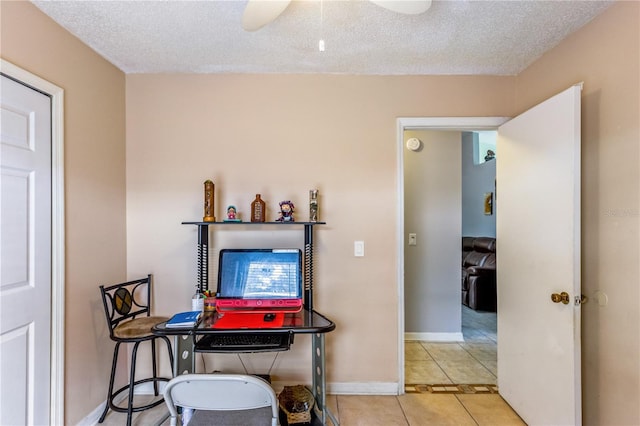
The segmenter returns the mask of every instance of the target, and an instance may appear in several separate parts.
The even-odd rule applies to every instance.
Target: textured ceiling
[[[515,75],[609,6],[611,1],[501,1],[477,0],[434,1],[430,9],[422,15],[400,15],[363,0],[293,1],[283,14],[270,24],[255,32],[245,32],[241,27],[242,14],[246,1],[237,0],[199,1],[170,0],[160,1],[37,1],[32,3],[116,66],[126,73],[319,73],[397,75],[452,74]],[[325,41],[325,51],[320,53],[318,46],[320,38]]]

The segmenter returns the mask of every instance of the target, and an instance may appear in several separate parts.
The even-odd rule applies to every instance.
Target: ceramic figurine
[[[227,217],[223,220],[226,222],[239,222],[242,220],[237,217],[237,211],[235,206],[230,204],[227,208]]]
[[[282,222],[295,222],[293,214],[294,212],[294,205],[291,201],[287,200],[288,201],[282,201],[279,203],[280,209],[279,217],[275,221]]]

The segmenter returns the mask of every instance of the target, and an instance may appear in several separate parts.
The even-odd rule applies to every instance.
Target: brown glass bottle
[[[256,194],[256,198],[251,204],[251,222],[265,222],[265,217],[266,213],[265,208],[265,202],[261,198],[261,194]]]

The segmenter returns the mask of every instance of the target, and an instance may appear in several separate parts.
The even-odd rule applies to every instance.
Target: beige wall
[[[454,340],[462,337],[461,318],[460,271],[462,216],[462,133],[454,131],[408,130],[404,132],[404,141],[414,137],[422,141],[422,150],[412,151],[403,146],[404,206],[404,323],[405,338],[425,340]],[[416,246],[408,246],[408,233],[416,233]]]
[[[125,221],[125,75],[61,28],[28,2],[1,1],[0,5],[1,15],[1,57],[63,88],[65,97],[64,120],[66,235],[66,331],[65,388],[66,424],[74,424],[105,400],[112,345],[109,341],[98,289],[99,284],[126,278]]]
[[[639,290],[640,228],[640,104],[640,2],[623,2],[615,5],[578,33],[573,35],[518,76],[516,102],[518,112],[579,81],[584,81],[582,100],[582,211],[583,293],[592,299],[583,308],[583,416],[585,425],[640,425],[640,362],[640,294]],[[594,297],[599,290],[608,296],[608,305],[600,307]]]
[[[166,313],[188,305],[195,283],[195,230],[179,223],[202,219],[202,183],[209,178],[216,182],[216,214],[220,220],[225,206],[233,203],[245,217],[255,193],[261,193],[273,217],[278,200],[291,199],[298,207],[299,220],[308,216],[308,189],[319,187],[321,218],[329,224],[316,230],[316,307],[336,321],[337,331],[328,335],[328,379],[332,384],[377,382],[392,386],[398,381],[397,354],[397,260],[396,241],[397,161],[396,118],[400,116],[499,116],[508,114],[514,77],[371,77],[315,75],[127,75],[127,168],[128,266],[130,272],[154,271],[158,288],[157,308]],[[298,346],[296,351],[280,355],[282,367],[273,370],[274,380],[310,380],[309,353]],[[280,234],[268,232],[253,239],[226,231],[213,231],[211,252],[234,245],[280,244]],[[365,240],[365,258],[353,257],[353,241]],[[211,274],[210,284],[215,284],[215,273]]]
[[[110,352],[97,293],[97,284],[140,273],[155,272],[160,290],[156,296],[158,310],[167,313],[180,303],[187,305],[195,278],[195,231],[179,222],[201,218],[202,182],[211,177],[217,184],[219,217],[225,204],[236,204],[245,213],[255,193],[261,192],[272,208],[278,200],[290,198],[298,202],[300,218],[305,218],[307,190],[317,186],[321,192],[321,218],[329,223],[317,231],[317,307],[335,319],[339,329],[328,338],[329,382],[393,382],[397,380],[396,219],[396,116],[506,116],[515,114],[577,82],[584,79],[583,108],[583,215],[584,287],[588,296],[600,288],[609,295],[609,306],[584,305],[584,416],[586,424],[639,424],[637,403],[639,399],[638,262],[638,50],[639,5],[635,2],[619,3],[517,77],[394,77],[251,75],[130,75],[126,77],[127,175],[128,266],[125,259],[124,76],[26,2],[0,2],[2,18],[2,57],[64,88],[67,233],[66,421],[73,425],[104,401]],[[295,378],[306,373],[307,353],[297,349],[273,373]],[[224,232],[212,234],[215,244],[253,244],[253,240]],[[357,238],[366,241],[366,257],[353,258],[353,243]],[[281,238],[279,233],[267,232],[267,238]],[[285,235],[287,244],[298,236]]]

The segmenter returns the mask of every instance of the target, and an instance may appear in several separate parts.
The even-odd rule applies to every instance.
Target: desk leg
[[[184,374],[195,373],[195,358],[193,349],[194,347],[194,335],[175,335],[174,347],[176,352],[174,358],[174,373],[176,377]]]
[[[325,362],[325,338],[323,333],[314,333],[312,340],[312,348],[313,352],[312,356],[313,376],[313,393],[316,403],[316,407],[321,419],[322,426],[327,424],[327,416],[329,417],[334,426],[339,426],[339,423],[331,412],[326,406],[326,385]]]

